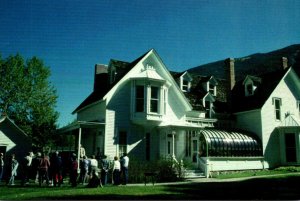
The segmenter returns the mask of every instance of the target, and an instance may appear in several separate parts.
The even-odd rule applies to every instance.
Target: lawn
[[[178,183],[180,184],[165,185],[129,186],[109,186],[102,188],[87,188],[80,186],[73,188],[67,185],[60,188],[46,187],[39,188],[38,186],[21,187],[17,186],[10,187],[6,186],[0,186],[0,200],[53,200],[57,199],[62,200],[111,200],[109,199],[118,200],[162,200],[166,199],[171,200],[220,199],[222,200],[227,199],[287,199],[300,200],[300,187],[299,183],[300,179],[300,174],[290,174],[264,178],[255,178],[239,181],[231,181],[231,182],[221,179],[216,182]]]

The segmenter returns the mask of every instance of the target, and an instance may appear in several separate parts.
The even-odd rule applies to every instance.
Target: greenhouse
[[[260,140],[252,135],[239,132],[235,131],[228,131],[212,129],[205,129],[200,132],[200,157],[253,157],[262,156],[262,146]]]

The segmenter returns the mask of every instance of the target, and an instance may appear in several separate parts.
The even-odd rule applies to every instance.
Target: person
[[[94,170],[92,170],[92,175],[87,186],[87,187],[94,188],[98,187],[100,184],[101,188],[102,186],[101,182],[98,176],[96,171]]]
[[[29,183],[30,172],[31,170],[32,162],[32,158],[33,154],[32,152],[28,152],[26,156],[23,159],[22,164],[21,162],[22,166],[21,164],[23,170],[22,173],[22,178],[21,185],[23,186]]]
[[[83,184],[84,186],[85,184],[85,183],[88,178],[88,176],[89,162],[86,156],[83,156],[83,158],[80,162],[80,180]]]
[[[4,155],[1,151],[0,156],[0,183],[1,185],[2,176],[3,178],[4,166]]]
[[[78,163],[77,159],[76,154],[74,154],[71,156],[71,160],[70,175],[70,182],[72,187],[76,187],[77,185],[78,168]]]
[[[43,182],[45,178],[46,181],[46,184],[49,185],[49,179],[48,170],[50,166],[50,162],[48,156],[45,154],[44,153],[41,159],[38,167],[39,173],[39,184],[40,188]]]
[[[17,176],[17,171],[19,163],[18,162],[15,157],[15,154],[12,154],[11,157],[9,164],[10,170],[11,170],[10,174],[10,178],[8,182],[8,185],[15,185],[14,180],[15,182],[15,176]]]
[[[42,157],[41,152],[37,152],[36,154],[37,155],[33,157],[32,162],[32,169],[35,179],[35,183],[39,183],[39,172],[38,168],[40,163],[41,157],[41,155]]]
[[[115,185],[119,185],[120,183],[120,167],[121,169],[120,161],[119,161],[117,156],[114,157],[113,168],[113,184]]]
[[[56,188],[57,184],[59,186],[61,186],[62,182],[62,161],[61,156],[60,156],[58,151],[56,151],[53,155],[51,164],[52,170],[52,175],[53,183]]]
[[[98,162],[95,157],[95,155],[92,155],[91,159],[90,160],[90,176],[91,176],[93,171],[96,171],[94,172],[98,173]]]
[[[80,158],[84,158],[82,157],[86,155],[85,149],[80,143]]]
[[[107,177],[109,169],[109,160],[108,162],[107,157],[108,156],[104,155],[101,161],[101,181],[103,185],[106,185],[107,183]]]
[[[127,153],[124,153],[122,158],[121,161],[121,170],[123,178],[123,183],[125,186],[128,182],[128,172],[129,160],[129,156],[128,158]]]

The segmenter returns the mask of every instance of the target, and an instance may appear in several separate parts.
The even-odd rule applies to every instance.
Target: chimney
[[[227,102],[229,111],[231,111],[232,105],[232,90],[235,84],[235,75],[234,62],[234,58],[229,58],[225,60],[225,72],[226,78],[227,78],[229,83],[228,84],[226,96],[227,96]]]
[[[288,59],[286,57],[282,57],[282,67],[284,71],[288,66]]]
[[[107,65],[101,64],[96,64],[95,66],[94,83],[94,91],[99,90],[101,88],[105,88],[107,86],[108,70],[108,69]]]

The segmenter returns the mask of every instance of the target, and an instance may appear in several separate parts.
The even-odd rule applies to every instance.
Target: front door
[[[297,158],[296,151],[296,140],[295,133],[286,133],[285,136],[285,146],[286,158],[286,162],[296,162],[296,156]]]
[[[192,137],[192,162],[197,163],[198,148],[198,139],[196,137]]]

